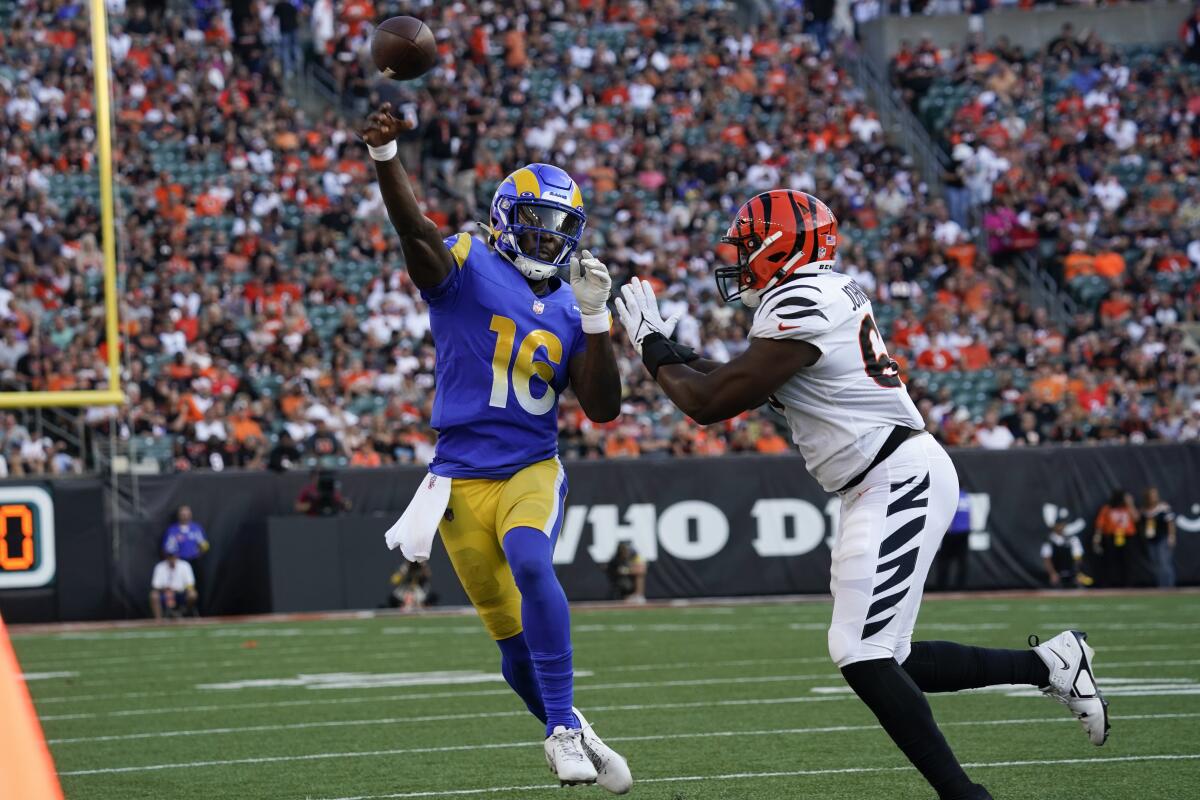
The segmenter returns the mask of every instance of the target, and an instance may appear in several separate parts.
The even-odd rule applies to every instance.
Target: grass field
[[[14,641],[70,800],[139,800],[464,797],[537,798],[557,790],[543,762],[540,728],[499,678],[497,650],[471,617],[366,615],[358,618],[237,622],[64,632],[15,632]],[[752,800],[933,797],[845,686],[825,655],[826,602],[577,611],[574,616],[578,703],[608,742],[626,754],[638,782],[630,796],[647,800]],[[1000,798],[1148,800],[1200,797],[1200,594],[932,599],[925,604],[917,637],[954,639],[993,646],[1023,647],[1028,633],[1050,636],[1069,626],[1087,630],[1097,651],[1096,672],[1111,701],[1114,731],[1106,747],[1094,748],[1064,708],[1032,691],[1014,689],[931,697],[933,708],[951,743],[974,777]],[[578,797],[607,797],[598,787],[572,790]]]

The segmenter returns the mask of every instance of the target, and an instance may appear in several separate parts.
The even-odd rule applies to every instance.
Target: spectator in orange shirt
[[[1065,280],[1069,282],[1076,278],[1096,274],[1095,257],[1086,252],[1087,246],[1083,241],[1077,240],[1071,245],[1071,251],[1064,259],[1063,263]]]
[[[623,426],[605,440],[605,455],[609,458],[636,457],[642,453],[638,440],[629,426]]]
[[[1093,261],[1093,268],[1096,274],[1111,280],[1120,277],[1126,270],[1126,261],[1120,253],[1110,249],[1097,253]]]
[[[786,453],[789,449],[789,445],[786,439],[780,435],[776,429],[771,428],[764,428],[761,434],[757,438],[755,442],[755,448],[759,453],[768,454],[775,454]]]
[[[1056,404],[1061,401],[1067,389],[1068,380],[1065,374],[1053,372],[1050,366],[1044,364],[1038,367],[1037,376],[1030,384],[1030,393],[1037,402],[1048,404]]]
[[[185,361],[184,353],[180,352],[175,354],[171,362],[163,370],[168,377],[174,382],[181,383],[185,383],[194,377],[193,367]]]
[[[712,429],[702,427],[697,433],[693,453],[697,455],[713,456],[722,455],[726,452],[726,444],[724,438],[714,425]]]
[[[196,215],[201,217],[212,216],[217,216],[222,215],[226,202],[223,198],[216,194],[211,192],[205,192],[197,197],[195,211]]]
[[[505,64],[512,72],[523,72],[528,64],[528,58],[526,42],[526,33],[523,25],[518,23],[513,25],[503,38],[505,50]]]
[[[250,415],[248,405],[243,401],[239,401],[235,406],[230,425],[232,437],[239,445],[247,446],[252,444],[256,441],[261,442],[264,438],[262,429],[258,422]]]
[[[1108,503],[1102,507],[1096,519],[1093,540],[1093,551],[1102,558],[1104,588],[1128,586],[1130,553],[1130,540],[1136,532],[1139,519],[1139,514],[1131,494],[1119,489],[1114,491]]]
[[[350,461],[350,466],[359,467],[375,468],[382,466],[382,460],[380,455],[375,448],[373,441],[368,437],[363,442],[361,446],[353,454]]]
[[[1127,320],[1132,316],[1133,306],[1129,297],[1124,291],[1114,291],[1110,297],[1102,302],[1099,309],[1099,313],[1102,323],[1107,324],[1123,322]]]
[[[991,357],[989,349],[981,340],[975,339],[968,345],[959,349],[962,370],[975,371],[985,369],[991,362]]]

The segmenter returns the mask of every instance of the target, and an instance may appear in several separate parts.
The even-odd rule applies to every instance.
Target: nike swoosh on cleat
[[[1062,667],[1064,670],[1070,668],[1068,663],[1064,657],[1056,651],[1050,648],[1047,648],[1050,652],[1058,658],[1062,663]]]

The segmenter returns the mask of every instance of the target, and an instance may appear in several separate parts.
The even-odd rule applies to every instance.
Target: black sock
[[[988,797],[985,789],[972,783],[963,770],[936,724],[926,698],[905,670],[893,659],[878,659],[850,664],[840,669],[849,685],[877,717],[881,725],[896,744],[936,791],[941,800],[971,800]]]
[[[1048,669],[1042,660],[1031,650],[1012,650],[983,648],[942,641],[913,642],[910,654],[903,664],[904,669],[923,693],[951,692],[967,689],[1006,684],[1045,686],[1049,683]]]

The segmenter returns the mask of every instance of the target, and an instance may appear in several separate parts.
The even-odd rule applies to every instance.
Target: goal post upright
[[[0,392],[0,409],[10,409],[120,405],[126,401],[120,382],[119,304],[117,283],[112,146],[111,90],[109,79],[109,56],[105,0],[89,0],[90,6],[95,118],[99,185],[105,319],[106,362],[109,389],[66,391]]]

